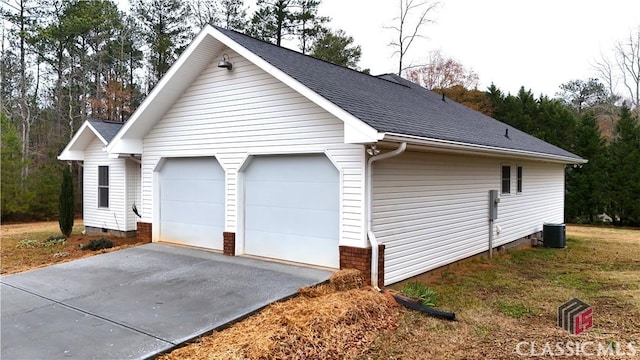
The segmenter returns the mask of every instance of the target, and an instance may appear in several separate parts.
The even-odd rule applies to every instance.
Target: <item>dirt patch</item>
[[[76,221],[73,234],[63,242],[51,244],[46,241],[50,236],[59,236],[60,233],[57,222],[42,222],[2,225],[2,233],[0,257],[0,274],[4,275],[16,273],[103,253],[111,252],[143,243],[135,237],[124,238],[108,236],[84,235],[80,233],[83,226],[81,222]],[[114,246],[112,248],[97,251],[83,250],[79,246],[88,244],[91,239],[98,239],[103,237],[112,241]]]

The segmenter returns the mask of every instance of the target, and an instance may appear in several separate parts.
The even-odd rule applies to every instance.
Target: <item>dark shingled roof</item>
[[[102,120],[98,120],[92,119],[94,120],[87,120],[105,140],[109,143],[120,129],[121,129],[124,123],[104,121]]]
[[[444,102],[442,96],[410,82],[396,75],[390,74],[376,77],[336,65],[255,39],[237,32],[215,27],[222,33],[339,107],[381,132],[393,133],[433,139],[539,153],[576,159],[582,159],[576,155],[543,141],[447,98]],[[504,136],[507,128],[509,137]]]

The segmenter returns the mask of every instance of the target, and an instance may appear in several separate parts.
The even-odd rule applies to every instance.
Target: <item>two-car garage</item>
[[[327,157],[321,154],[308,155],[289,155],[255,156],[250,158],[242,171],[243,191],[240,197],[239,208],[244,225],[242,233],[244,238],[235,241],[244,241],[241,253],[251,255],[335,268],[339,267],[339,172]],[[225,172],[215,157],[198,157],[194,158],[167,158],[158,169],[159,203],[159,240],[222,251],[222,235],[225,230]]]

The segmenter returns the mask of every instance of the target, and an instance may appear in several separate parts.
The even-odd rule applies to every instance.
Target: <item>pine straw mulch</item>
[[[370,288],[363,288],[364,280],[361,273],[356,270],[343,270],[334,274],[329,283],[309,288],[301,288],[299,296],[289,300],[273,304],[256,314],[223,330],[201,338],[195,342],[160,357],[160,359],[336,359],[348,359],[361,355],[381,331],[397,329],[400,319],[401,309],[386,297]]]

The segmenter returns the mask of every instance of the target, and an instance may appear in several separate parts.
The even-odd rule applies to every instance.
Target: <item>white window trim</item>
[[[512,169],[512,165],[510,164],[501,164],[500,167],[499,173],[500,183],[499,181],[500,187],[500,195],[508,196],[513,194],[512,191],[512,176],[513,178]],[[505,167],[509,167],[509,192],[504,192],[503,183],[503,168]]]
[[[98,165],[97,176],[98,180],[97,191],[97,205],[98,209],[109,209],[110,203],[110,166],[108,165]],[[100,182],[100,169],[104,166],[107,170],[107,185],[101,185]],[[104,188],[108,189],[107,190],[107,206],[101,206],[101,198],[100,196],[101,192],[100,190]]]
[[[516,194],[518,195],[523,193],[524,191],[524,166],[520,164],[516,164],[516,175],[515,173],[516,179]],[[520,174],[518,174],[518,170],[520,170]]]

